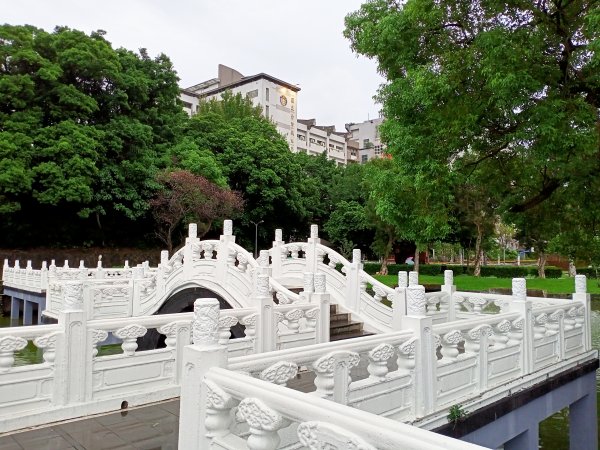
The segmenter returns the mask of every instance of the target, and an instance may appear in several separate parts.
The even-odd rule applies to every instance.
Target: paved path
[[[143,449],[148,450],[175,450],[178,446],[178,428],[179,400],[173,400],[144,407],[131,409],[126,411],[97,416],[90,418],[61,423],[56,425],[0,436],[0,450],[62,450],[66,449],[89,450]]]

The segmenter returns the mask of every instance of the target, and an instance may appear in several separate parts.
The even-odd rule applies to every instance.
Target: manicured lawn
[[[455,283],[458,290],[481,291],[485,291],[495,288],[511,288],[512,280],[507,278],[483,277],[479,278],[467,275],[454,276]],[[534,289],[544,290],[549,293],[566,294],[570,294],[574,292],[574,279],[565,277],[558,279],[549,279],[527,278],[527,288]],[[419,279],[421,284],[443,284],[443,275],[433,276],[422,275]],[[588,293],[600,294],[600,280],[596,279],[588,279]],[[378,275],[374,277],[389,286],[397,285],[397,276],[393,275],[383,276]]]

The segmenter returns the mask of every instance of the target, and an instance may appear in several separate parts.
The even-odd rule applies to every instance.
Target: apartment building
[[[219,64],[217,77],[189,87],[181,89],[180,97],[185,111],[190,115],[195,114],[201,101],[220,98],[226,90],[235,94],[239,93],[251,99],[254,105],[262,107],[263,115],[272,121],[281,135],[285,137],[292,152],[302,152],[314,155],[325,153],[329,159],[340,165],[360,162],[361,152],[366,151],[363,147],[364,135],[374,143],[376,138],[370,136],[376,128],[366,126],[362,124],[348,124],[353,126],[352,130],[341,132],[336,131],[334,126],[318,126],[315,119],[297,119],[297,112],[299,87],[264,73],[249,76],[245,76],[235,69]]]
[[[315,119],[298,119],[297,138],[297,152],[303,152],[312,155],[317,155],[325,153],[329,159],[334,161],[339,165],[345,165],[349,162],[353,162],[348,157],[347,141],[346,138],[347,133],[336,132],[334,126],[318,126]]]
[[[184,109],[191,115],[196,112],[200,101],[220,98],[223,92],[230,91],[234,94],[240,93],[251,99],[254,105],[262,107],[264,116],[270,119],[275,125],[279,133],[286,138],[291,150],[296,149],[297,121],[297,95],[301,88],[294,85],[264,73],[249,76],[245,76],[234,69],[220,64],[218,68],[218,77],[181,90],[180,98],[184,104]]]
[[[382,157],[385,153],[385,146],[381,141],[379,131],[379,126],[383,123],[383,118],[379,118],[357,123],[349,123],[345,125],[345,127],[348,133],[348,139],[358,142],[358,157],[361,164],[366,162],[371,159]]]

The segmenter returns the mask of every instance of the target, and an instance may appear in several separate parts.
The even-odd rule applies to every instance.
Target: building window
[[[368,160],[368,155],[362,155],[361,159],[361,163],[366,163]]]
[[[266,102],[267,101],[269,101],[269,88],[266,88],[265,95]]]
[[[316,140],[314,138],[310,138],[310,143],[312,144],[316,143]]]
[[[268,104],[265,108],[265,115],[267,119],[270,119],[270,113],[269,106]]]
[[[254,98],[258,96],[258,90],[256,89],[252,91],[249,91],[246,95],[247,98]]]
[[[320,140],[317,140],[317,145],[325,147],[325,142]]]
[[[306,137],[300,134],[298,134],[297,137],[299,141],[306,141]]]
[[[363,146],[368,146],[366,145],[370,143],[370,139],[366,138],[363,141]]]
[[[382,154],[383,146],[384,145],[376,145],[374,148],[374,153],[376,156],[380,156]]]

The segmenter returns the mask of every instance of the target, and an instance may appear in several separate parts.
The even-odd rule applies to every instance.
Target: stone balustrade
[[[350,408],[344,411],[357,411],[404,422],[419,423],[428,427],[444,424],[450,407],[459,403],[471,410],[488,405],[498,398],[546,379],[549,375],[598,357],[589,340],[589,295],[582,291],[575,294],[573,300],[557,299],[548,304],[521,295],[524,279],[514,279],[515,288],[504,313],[497,308],[488,312],[472,312],[451,322],[434,324],[434,319],[427,311],[427,301],[422,287],[417,285],[407,286],[407,310],[413,312],[402,318],[403,331],[383,334],[342,342],[333,342],[237,358],[216,365],[221,369],[202,367],[183,381],[181,411],[182,424],[206,420],[208,434],[197,436],[198,441],[188,442],[182,434],[179,438],[193,446],[213,445],[217,448],[275,448],[275,441],[291,445],[298,439],[289,423],[302,424],[307,417],[295,417],[286,413],[291,409],[279,410],[277,403],[268,405],[268,396],[246,393],[243,386],[259,386],[266,382],[277,384],[272,390],[287,396],[289,404],[297,400],[301,411],[304,398],[309,404],[319,398]],[[216,391],[229,394],[228,400],[218,403],[230,409],[251,398],[260,400],[252,408],[266,408],[281,419],[280,426],[270,430],[270,444],[256,437],[250,423],[250,433],[224,419],[229,415],[201,399],[210,398]],[[311,395],[289,392],[298,373],[310,379],[313,372],[314,384]],[[201,346],[191,349],[188,355],[191,365],[205,360],[203,353],[208,350]],[[198,386],[198,379],[204,377],[213,382],[207,386]],[[238,387],[229,386],[228,381],[238,378]],[[213,420],[217,415],[225,421],[217,425]],[[210,347],[210,352],[224,352],[217,347]],[[203,389],[209,389],[208,397],[202,397]],[[193,401],[200,409],[190,410]]]

